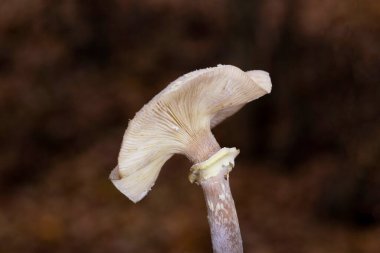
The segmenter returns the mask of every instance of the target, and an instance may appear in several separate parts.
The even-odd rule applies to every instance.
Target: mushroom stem
[[[208,212],[208,220],[211,234],[213,249],[213,253],[243,253],[243,248],[238,219],[234,202],[230,189],[229,182],[229,173],[232,169],[234,165],[234,158],[238,155],[239,151],[235,148],[223,148],[215,153],[209,153],[206,160],[202,162],[194,164],[191,168],[189,178],[190,182],[195,182],[201,185],[204,195]],[[212,141],[207,142],[212,144]]]
[[[208,212],[208,220],[211,234],[213,249],[213,253],[242,253],[243,251],[242,241],[238,219],[233,198],[230,189],[228,176],[225,175],[226,171],[221,171],[219,174],[204,181],[201,184],[204,194],[206,200],[206,204]]]
[[[186,155],[191,162],[195,163],[200,163],[207,160],[221,149],[220,146],[215,138],[215,137],[210,130],[204,130],[199,133],[196,134],[196,136],[192,137],[192,141],[189,143],[186,151]]]

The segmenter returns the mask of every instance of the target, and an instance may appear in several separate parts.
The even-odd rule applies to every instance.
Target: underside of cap
[[[228,106],[222,109],[215,114],[211,119],[211,127],[214,127],[220,123],[240,110],[246,103],[256,99],[262,96],[271,92],[272,85],[270,77],[268,72],[260,70],[255,70],[251,71],[248,71],[244,73],[253,81],[252,90],[250,90],[253,94],[253,86],[256,90],[256,96],[251,96],[251,99],[243,103]]]
[[[139,111],[130,122],[124,135],[118,161],[118,165],[110,175],[111,180],[120,191],[134,202],[141,200],[153,186],[164,163],[175,153],[188,155],[190,144],[196,142],[206,132],[242,108],[245,104],[270,92],[271,87],[269,75],[263,71],[259,72],[251,71],[247,73],[233,66],[227,65],[218,65],[217,67],[198,70],[189,73],[179,78],[170,84]]]
[[[156,159],[146,166],[131,174],[126,176],[121,176],[120,173],[119,167],[117,166],[113,169],[109,177],[112,182],[117,189],[132,201],[136,203],[146,196],[153,186],[157,178],[161,168],[166,161],[171,157],[168,158]]]

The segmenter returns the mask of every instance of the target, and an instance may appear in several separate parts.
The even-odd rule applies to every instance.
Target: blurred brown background
[[[246,252],[269,253],[327,252],[380,253],[380,2],[373,0],[261,0],[209,1],[161,0],[136,1],[126,0],[90,1],[2,0],[0,4],[0,252],[212,252],[203,197],[200,188],[187,182],[187,173],[191,164],[179,155],[166,164],[154,188],[141,203],[134,205],[113,187],[107,176],[116,163],[118,152],[127,122],[150,98],[177,77],[192,70],[221,64],[233,64],[245,70],[262,69],[271,72],[273,92],[249,105],[214,131],[222,146],[241,148],[241,152],[230,178],[240,221]]]

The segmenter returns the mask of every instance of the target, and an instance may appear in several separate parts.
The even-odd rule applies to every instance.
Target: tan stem
[[[232,197],[230,189],[228,176],[225,176],[225,171],[221,171],[218,175],[201,182],[201,185],[205,196],[208,213],[208,220],[210,228],[213,248],[213,253],[243,253],[243,248],[238,219],[233,198]]]
[[[205,130],[200,132],[199,132],[188,145],[188,147],[186,151],[186,155],[190,161],[194,163],[198,163],[202,162],[206,160],[218,151],[220,150],[220,147],[217,141],[214,136],[210,130]]]
[[[210,131],[206,131],[189,146],[187,156],[195,163],[190,170],[189,181],[199,183],[203,190],[208,212],[208,220],[211,234],[213,249],[213,253],[243,253],[243,248],[238,219],[234,202],[230,189],[229,183],[228,174],[232,169],[234,165],[234,159],[239,152],[236,148],[225,148],[221,149],[215,138]]]

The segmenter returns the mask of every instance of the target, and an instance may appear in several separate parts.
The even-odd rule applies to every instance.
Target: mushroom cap
[[[245,72],[236,67],[229,65],[218,65],[217,67],[202,69],[191,72],[180,77],[171,83],[140,110],[130,122],[124,135],[118,159],[118,166],[112,171],[110,178],[116,187],[125,195],[134,202],[141,200],[153,186],[164,163],[174,154],[187,154],[190,143],[201,137],[203,133],[208,131],[239,110],[247,103],[264,95],[271,92],[271,82],[268,72],[256,70]]]

